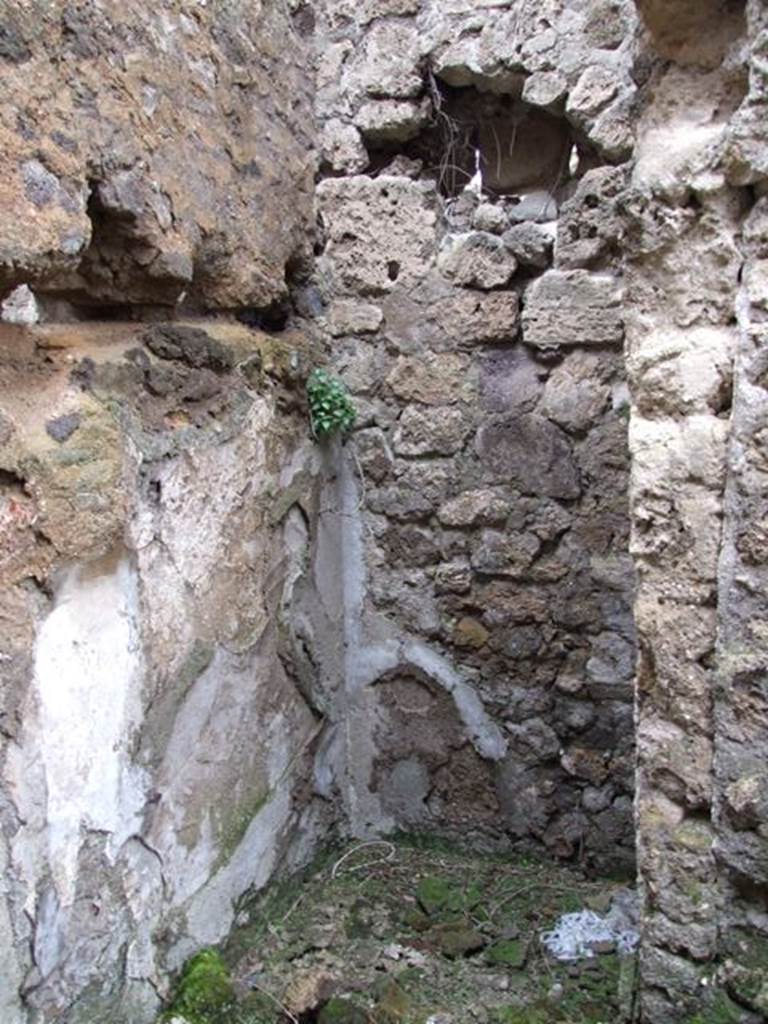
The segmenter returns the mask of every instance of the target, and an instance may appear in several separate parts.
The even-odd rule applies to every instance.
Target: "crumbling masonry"
[[[768,1016],[768,698],[766,609],[768,389],[768,13],[758,0],[262,0],[28,2],[0,5],[0,225],[0,529],[0,823],[0,1018],[8,1024],[149,1024],[184,958],[228,933],[241,894],[302,863],[336,833],[368,838],[401,829],[457,836],[486,849],[536,848],[593,872],[638,878],[642,905],[638,1016],[648,1024],[687,1021],[725,993],[748,1023]],[[343,376],[359,413],[352,437],[318,447],[307,432],[304,380],[322,362]]]

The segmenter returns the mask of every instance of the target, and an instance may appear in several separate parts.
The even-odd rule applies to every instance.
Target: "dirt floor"
[[[611,882],[587,880],[576,871],[529,859],[470,854],[440,843],[401,839],[390,844],[354,845],[327,853],[303,875],[270,889],[240,910],[238,926],[221,952],[233,984],[236,1002],[226,1015],[226,1024],[475,1024],[594,1024],[619,1021],[631,1002],[634,968],[632,956],[619,956],[611,942],[598,943],[593,955],[569,964],[552,958],[539,938],[564,913],[587,909],[604,913],[621,886]],[[220,1018],[191,1014],[191,1024]]]

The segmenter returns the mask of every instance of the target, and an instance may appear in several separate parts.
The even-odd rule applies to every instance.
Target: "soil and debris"
[[[616,882],[588,880],[576,870],[526,858],[470,853],[435,841],[403,837],[394,842],[359,844],[327,853],[302,876],[271,888],[243,908],[219,963],[231,978],[230,1002],[215,1001],[205,1013],[191,1013],[178,1000],[163,1019],[200,1024],[525,1024],[595,1024],[620,1020],[630,1009],[634,976],[631,936],[632,894]],[[571,932],[567,916],[589,913],[595,937],[581,927],[579,948],[569,961],[548,952],[541,936],[555,932],[563,941]],[[611,921],[619,923],[620,935],[612,930]]]

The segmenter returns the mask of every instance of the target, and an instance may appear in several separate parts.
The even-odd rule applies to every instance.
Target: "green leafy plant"
[[[338,378],[321,369],[314,369],[307,380],[307,389],[312,433],[318,439],[328,437],[337,432],[344,433],[350,430],[354,423],[356,413],[344,383]]]

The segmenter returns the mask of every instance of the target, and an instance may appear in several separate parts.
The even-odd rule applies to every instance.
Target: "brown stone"
[[[476,619],[466,617],[459,620],[454,629],[452,638],[454,643],[461,647],[478,648],[482,648],[487,642],[490,636],[489,631]]]

